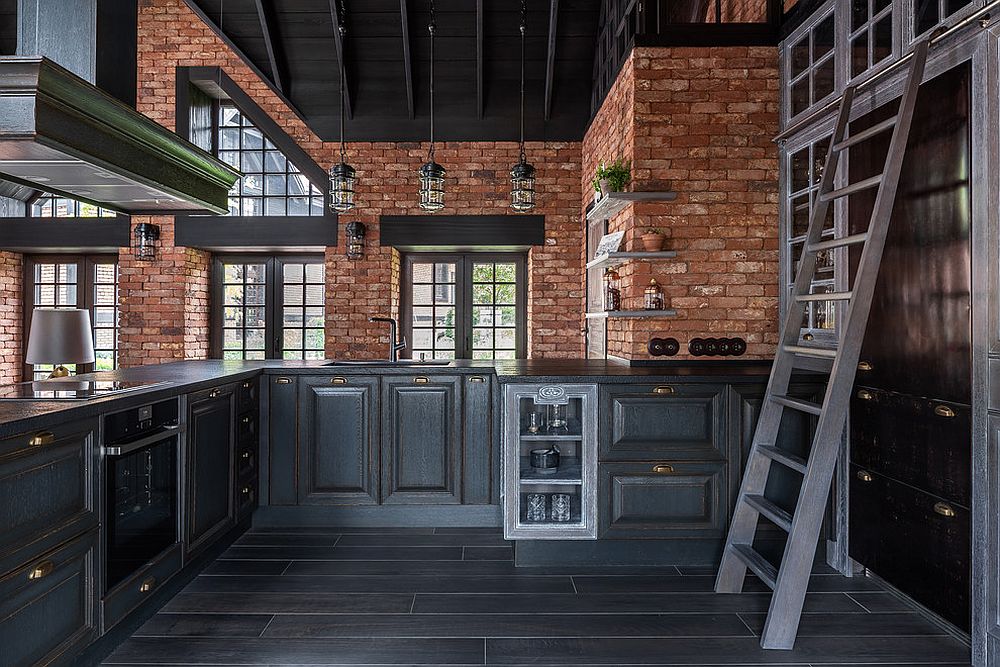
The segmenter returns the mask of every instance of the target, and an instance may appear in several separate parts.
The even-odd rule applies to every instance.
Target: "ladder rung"
[[[807,461],[799,456],[789,453],[777,447],[760,445],[757,449],[760,453],[774,461],[779,463],[788,468],[796,471],[804,475],[807,467]]]
[[[777,574],[777,568],[749,545],[739,544],[732,544],[731,548],[736,556],[760,578],[767,586],[773,590],[776,586]]]
[[[820,201],[829,201],[851,195],[877,186],[882,182],[883,174],[877,175],[857,182],[840,189],[821,194]]]
[[[792,515],[782,508],[762,495],[745,495],[743,500],[753,508],[772,522],[787,532],[791,532],[792,519]]]
[[[822,406],[812,402],[781,395],[772,395],[771,400],[781,405],[814,415],[820,415],[822,411]]]
[[[829,249],[833,249],[850,245],[864,243],[868,237],[868,233],[857,234],[818,242],[814,244],[810,244],[807,249],[810,253]]]
[[[826,359],[836,359],[839,350],[833,349],[812,347],[806,346],[786,345],[782,348],[787,352],[794,354]]]
[[[870,138],[895,127],[898,117],[894,116],[867,129],[852,135],[848,138],[833,146],[833,151],[841,151],[864,141]]]
[[[852,298],[852,291],[848,291],[844,292],[814,293],[808,294],[798,295],[794,298],[798,302],[815,302],[848,300]]]

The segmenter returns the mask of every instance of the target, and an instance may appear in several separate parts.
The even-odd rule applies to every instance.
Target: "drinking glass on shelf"
[[[548,432],[555,434],[568,433],[568,428],[566,416],[566,405],[555,404],[549,406],[548,413]]]
[[[546,498],[545,494],[535,493],[537,494],[528,494],[527,499],[527,514],[526,519],[530,522],[541,522],[545,520],[546,516]]]
[[[552,501],[551,517],[553,522],[569,522],[571,518],[571,499],[569,494],[557,494],[551,495]]]
[[[544,422],[544,417],[540,411],[533,411],[529,416],[528,432],[532,434],[537,434],[541,429]]]

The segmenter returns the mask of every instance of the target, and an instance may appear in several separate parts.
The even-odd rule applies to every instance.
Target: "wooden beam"
[[[484,40],[485,36],[484,21],[484,13],[483,0],[476,0],[476,75],[477,115],[480,120],[484,117],[485,81],[484,83]]]
[[[336,4],[336,0],[329,0],[329,3],[333,28],[335,48],[339,64],[342,64],[344,69],[344,89],[340,92],[344,97],[344,103],[347,119],[353,119],[353,112],[350,94],[350,78],[344,58],[346,44],[342,38],[340,30],[341,24],[341,19],[338,15]]]
[[[415,115],[414,96],[414,85],[412,71],[411,42],[410,42],[407,0],[400,0],[401,27],[402,29],[403,51],[404,76],[406,88],[408,114],[410,119],[414,119]]]
[[[271,79],[276,88],[287,94],[287,82],[284,54],[277,40],[276,32],[273,28],[273,9],[271,0],[254,0],[262,35],[265,45],[271,72]]]
[[[558,0],[551,0],[550,9],[548,39],[547,49],[546,72],[544,100],[544,120],[549,122],[551,115],[551,105],[554,74],[554,67],[558,19]]]

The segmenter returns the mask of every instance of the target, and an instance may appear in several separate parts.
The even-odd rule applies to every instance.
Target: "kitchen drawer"
[[[95,419],[61,424],[46,431],[22,435],[0,442],[0,533],[0,574],[19,565],[33,554],[50,549],[98,524],[96,489],[91,481],[94,471],[94,435],[97,425]]]
[[[105,633],[153,595],[161,586],[181,569],[183,546],[178,543],[163,552],[144,567],[106,593],[103,600],[103,629]]]
[[[95,585],[95,569],[98,532],[93,530],[27,563],[0,579],[0,653],[2,664],[12,666],[47,664],[64,656],[67,661],[77,655],[80,649],[90,643],[97,635]]]
[[[258,479],[254,476],[249,476],[239,480],[236,489],[236,493],[237,521],[240,521],[252,514],[257,505],[258,487]]]
[[[725,449],[725,385],[638,385],[603,385],[600,397],[599,456],[601,461],[618,461],[663,459],[674,460],[724,460],[727,456]]]
[[[236,451],[236,464],[237,478],[243,478],[249,476],[256,476],[258,468],[258,443],[255,441],[251,443],[238,443]]]
[[[860,387],[855,389],[851,405],[851,460],[862,467],[876,471],[963,506],[969,506],[971,497],[971,410],[969,406],[929,400],[871,388]]]
[[[850,556],[904,593],[965,631],[970,629],[970,514],[968,509],[852,464],[850,498]]]
[[[237,411],[240,413],[258,410],[260,397],[259,392],[259,378],[254,377],[239,382],[237,388]]]
[[[605,463],[599,464],[599,538],[725,538],[728,511],[727,464],[723,463],[663,462]]]
[[[257,411],[251,411],[237,416],[237,443],[242,444],[258,443],[259,437],[258,429],[259,419]]]

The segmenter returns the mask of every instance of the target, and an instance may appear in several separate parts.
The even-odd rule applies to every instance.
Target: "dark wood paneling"
[[[493,379],[489,373],[481,376],[465,376],[463,384],[463,459],[462,478],[463,492],[462,499],[464,504],[489,504],[492,500],[495,488],[498,484],[499,462],[498,439],[494,439],[493,420]]]
[[[455,216],[380,216],[379,245],[396,247],[408,251],[417,251],[433,249],[454,251],[473,250],[504,250],[523,249],[545,243],[545,217],[537,215],[511,215]]]
[[[97,29],[95,55],[96,63],[96,85],[133,108],[136,106],[137,78],[137,34],[138,0],[98,0],[96,22]]]
[[[235,514],[234,502],[235,390],[234,385],[227,385],[193,394],[189,397],[187,454],[185,468],[187,512],[186,529],[186,541],[187,553],[192,553],[206,546],[214,539],[233,526]]]
[[[73,218],[50,220],[35,218],[0,218],[0,249],[15,252],[40,253],[87,252],[118,252],[119,248],[130,246],[130,225],[128,216],[113,219]]]
[[[328,216],[243,216],[235,218],[220,216],[180,216],[175,219],[175,230],[176,244],[186,246],[224,252],[257,251],[261,252],[284,251],[307,252],[321,251],[337,245],[337,220]]]
[[[298,504],[375,504],[379,501],[378,448],[379,443],[378,412],[379,379],[375,377],[341,377],[323,376],[300,379],[300,413],[298,476],[299,481]],[[344,379],[342,385],[333,383]]]
[[[268,422],[268,472],[269,486],[267,503],[271,505],[295,505],[297,501],[297,468],[296,464],[298,431],[298,404],[297,377],[291,376],[265,376],[269,385],[268,401],[269,405]]]

